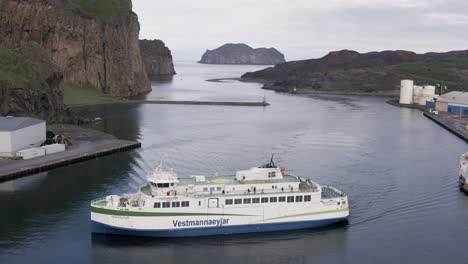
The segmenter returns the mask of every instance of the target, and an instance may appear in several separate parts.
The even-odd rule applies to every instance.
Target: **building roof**
[[[23,128],[42,123],[46,122],[43,120],[37,119],[29,117],[4,117],[0,116],[0,131],[14,131]]]
[[[445,102],[455,104],[468,105],[468,92],[464,92],[455,91],[451,92],[441,95],[437,100],[441,102]]]

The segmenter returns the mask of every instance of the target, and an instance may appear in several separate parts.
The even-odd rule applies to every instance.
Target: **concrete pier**
[[[27,160],[0,159],[0,182],[2,182],[56,168],[110,154],[118,152],[141,147],[141,143],[137,141],[122,140],[118,139],[111,135],[101,132],[68,125],[60,127],[63,129],[49,128],[56,133],[67,136],[73,144],[66,151]]]
[[[466,122],[462,119],[459,119],[459,116],[457,115],[452,114],[448,113],[440,113],[436,115],[432,113],[427,112],[423,112],[424,116],[430,119],[439,125],[443,127],[452,133],[464,140],[468,143],[468,130],[465,130],[464,126]]]

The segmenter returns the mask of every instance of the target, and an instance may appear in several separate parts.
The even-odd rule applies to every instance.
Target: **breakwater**
[[[125,100],[121,100],[112,102],[107,102],[88,104],[83,104],[71,105],[68,107],[77,107],[93,105],[117,104],[154,104],[177,105],[208,105],[231,106],[245,106],[256,107],[260,106],[263,107],[271,105],[267,101],[249,102],[245,102],[223,101],[194,101],[188,100],[184,101],[164,100],[129,100],[123,99]]]

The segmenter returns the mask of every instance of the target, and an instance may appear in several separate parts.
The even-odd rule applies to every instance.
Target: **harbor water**
[[[0,263],[263,263],[461,263],[468,258],[465,242],[468,236],[468,198],[458,191],[457,181],[459,155],[467,151],[466,143],[425,117],[417,110],[394,107],[385,103],[389,98],[362,96],[297,96],[262,90],[260,84],[239,82],[234,79],[207,83],[206,79],[239,77],[243,72],[261,69],[257,66],[224,66],[177,63],[175,77],[153,81],[153,90],[145,99],[236,101],[261,101],[264,97],[272,105],[265,107],[182,105],[103,105],[79,110],[84,116],[103,118],[92,127],[124,139],[138,139],[143,148],[99,158],[0,184]],[[181,176],[227,174],[267,162],[273,152],[277,162],[290,173],[310,178],[322,184],[331,184],[348,193],[350,199],[351,215],[348,223],[323,229],[182,239],[166,239],[95,235],[90,234],[90,200],[108,195],[135,192],[145,181],[145,174],[157,166],[162,155],[167,154],[166,163]]]

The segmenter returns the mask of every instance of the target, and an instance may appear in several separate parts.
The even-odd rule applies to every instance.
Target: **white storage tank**
[[[420,105],[424,106],[426,105],[426,101],[432,101],[433,99],[432,97],[428,96],[422,96],[418,99],[417,103]]]
[[[401,81],[400,94],[400,104],[411,104],[413,101],[413,90],[414,82],[411,80],[403,80]]]
[[[423,95],[434,96],[435,94],[435,86],[427,85],[425,87],[424,85]]]
[[[414,85],[413,88],[413,103],[417,103],[419,102],[421,97],[422,97],[423,89],[423,87],[421,86]]]
[[[413,88],[413,95],[418,96],[416,95],[421,95],[423,92],[423,88],[422,86],[414,85]]]

